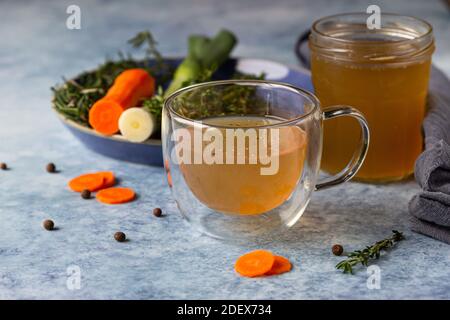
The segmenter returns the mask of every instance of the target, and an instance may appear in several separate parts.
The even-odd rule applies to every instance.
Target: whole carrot
[[[155,89],[155,80],[148,72],[143,69],[136,68],[127,70],[118,75],[115,80],[113,85],[108,91],[104,98],[97,101],[92,107],[89,112],[89,123],[96,131],[106,135],[111,135],[115,133],[119,130],[118,124],[121,113],[131,107],[136,106],[139,101],[143,98],[152,96]]]

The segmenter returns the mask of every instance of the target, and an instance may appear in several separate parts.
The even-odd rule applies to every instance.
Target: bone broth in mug
[[[166,99],[162,114],[162,145],[167,179],[178,208],[185,219],[199,231],[216,238],[247,242],[251,239],[272,241],[277,234],[283,233],[300,219],[308,204],[313,191],[335,186],[352,178],[361,166],[367,153],[370,136],[369,129],[363,115],[353,108],[346,106],[338,106],[321,110],[319,101],[313,94],[300,88],[283,83],[260,80],[241,80],[215,81],[197,84],[178,90]],[[354,149],[354,159],[336,176],[318,180],[322,147],[322,122],[344,116],[354,118],[360,125],[360,146]]]
[[[233,129],[218,128],[210,129],[200,128],[203,135],[202,148],[195,147],[192,140],[191,145],[190,164],[180,163],[180,169],[189,188],[199,200],[209,208],[225,213],[248,215],[261,214],[276,208],[288,199],[297,185],[302,172],[305,159],[307,141],[305,133],[300,127],[294,126],[265,129],[254,129],[260,126],[275,124],[280,121],[270,117],[232,116],[230,117],[218,117],[206,119],[202,122],[206,125],[233,127]],[[197,164],[193,163],[196,156],[202,163]],[[204,137],[209,130],[209,135],[216,138]],[[209,162],[206,157],[213,158]]]

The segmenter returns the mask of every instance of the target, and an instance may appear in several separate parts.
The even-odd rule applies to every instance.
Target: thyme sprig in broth
[[[245,86],[237,84],[232,84],[224,86],[199,88],[199,89],[187,93],[180,97],[176,102],[176,109],[178,113],[190,119],[201,120],[214,116],[237,115],[245,115],[249,114],[258,115],[265,115],[266,111],[266,105],[261,97],[256,94],[256,88],[249,86]],[[234,79],[253,80],[252,79],[262,80],[266,76],[262,74],[258,76],[236,73],[231,77]]]

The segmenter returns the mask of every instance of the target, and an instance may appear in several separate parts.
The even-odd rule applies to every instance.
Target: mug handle
[[[362,165],[367,153],[370,139],[370,134],[368,124],[362,113],[351,107],[339,105],[327,108],[323,111],[323,119],[326,120],[343,116],[349,116],[358,120],[361,128],[361,137],[358,148],[355,152],[351,160],[343,170],[335,175],[315,185],[315,190],[319,190],[331,187],[345,182],[351,179],[355,175]]]

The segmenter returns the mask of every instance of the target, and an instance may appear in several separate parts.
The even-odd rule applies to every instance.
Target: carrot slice
[[[92,173],[88,173],[90,174],[84,174],[74,178],[70,180],[68,186],[69,184],[70,190],[71,189],[76,192],[80,192],[86,189],[90,191],[95,191],[102,187],[104,183],[104,176],[100,174]]]
[[[107,98],[103,98],[94,103],[92,107],[89,112],[89,123],[96,131],[101,133],[105,135],[110,135],[114,134],[119,131],[118,123],[120,116],[124,111],[120,104],[111,99]]]
[[[274,255],[270,252],[265,250],[256,250],[249,253],[245,254],[238,258],[235,264],[235,270],[243,276],[250,277],[254,277],[263,275],[270,271],[274,263],[275,259]]]
[[[125,203],[131,201],[135,198],[135,193],[132,189],[128,188],[120,187],[111,187],[113,188],[108,188],[100,190],[96,195],[96,199],[101,202],[103,203],[110,204],[120,204]]]
[[[102,187],[100,188],[106,188],[113,187],[115,184],[115,176],[113,172],[111,171],[103,171],[101,172],[97,172],[97,174],[99,174],[103,176],[104,178],[104,182]]]
[[[292,266],[289,260],[284,257],[280,256],[275,256],[275,260],[273,265],[272,268],[264,275],[276,275],[291,271]]]

